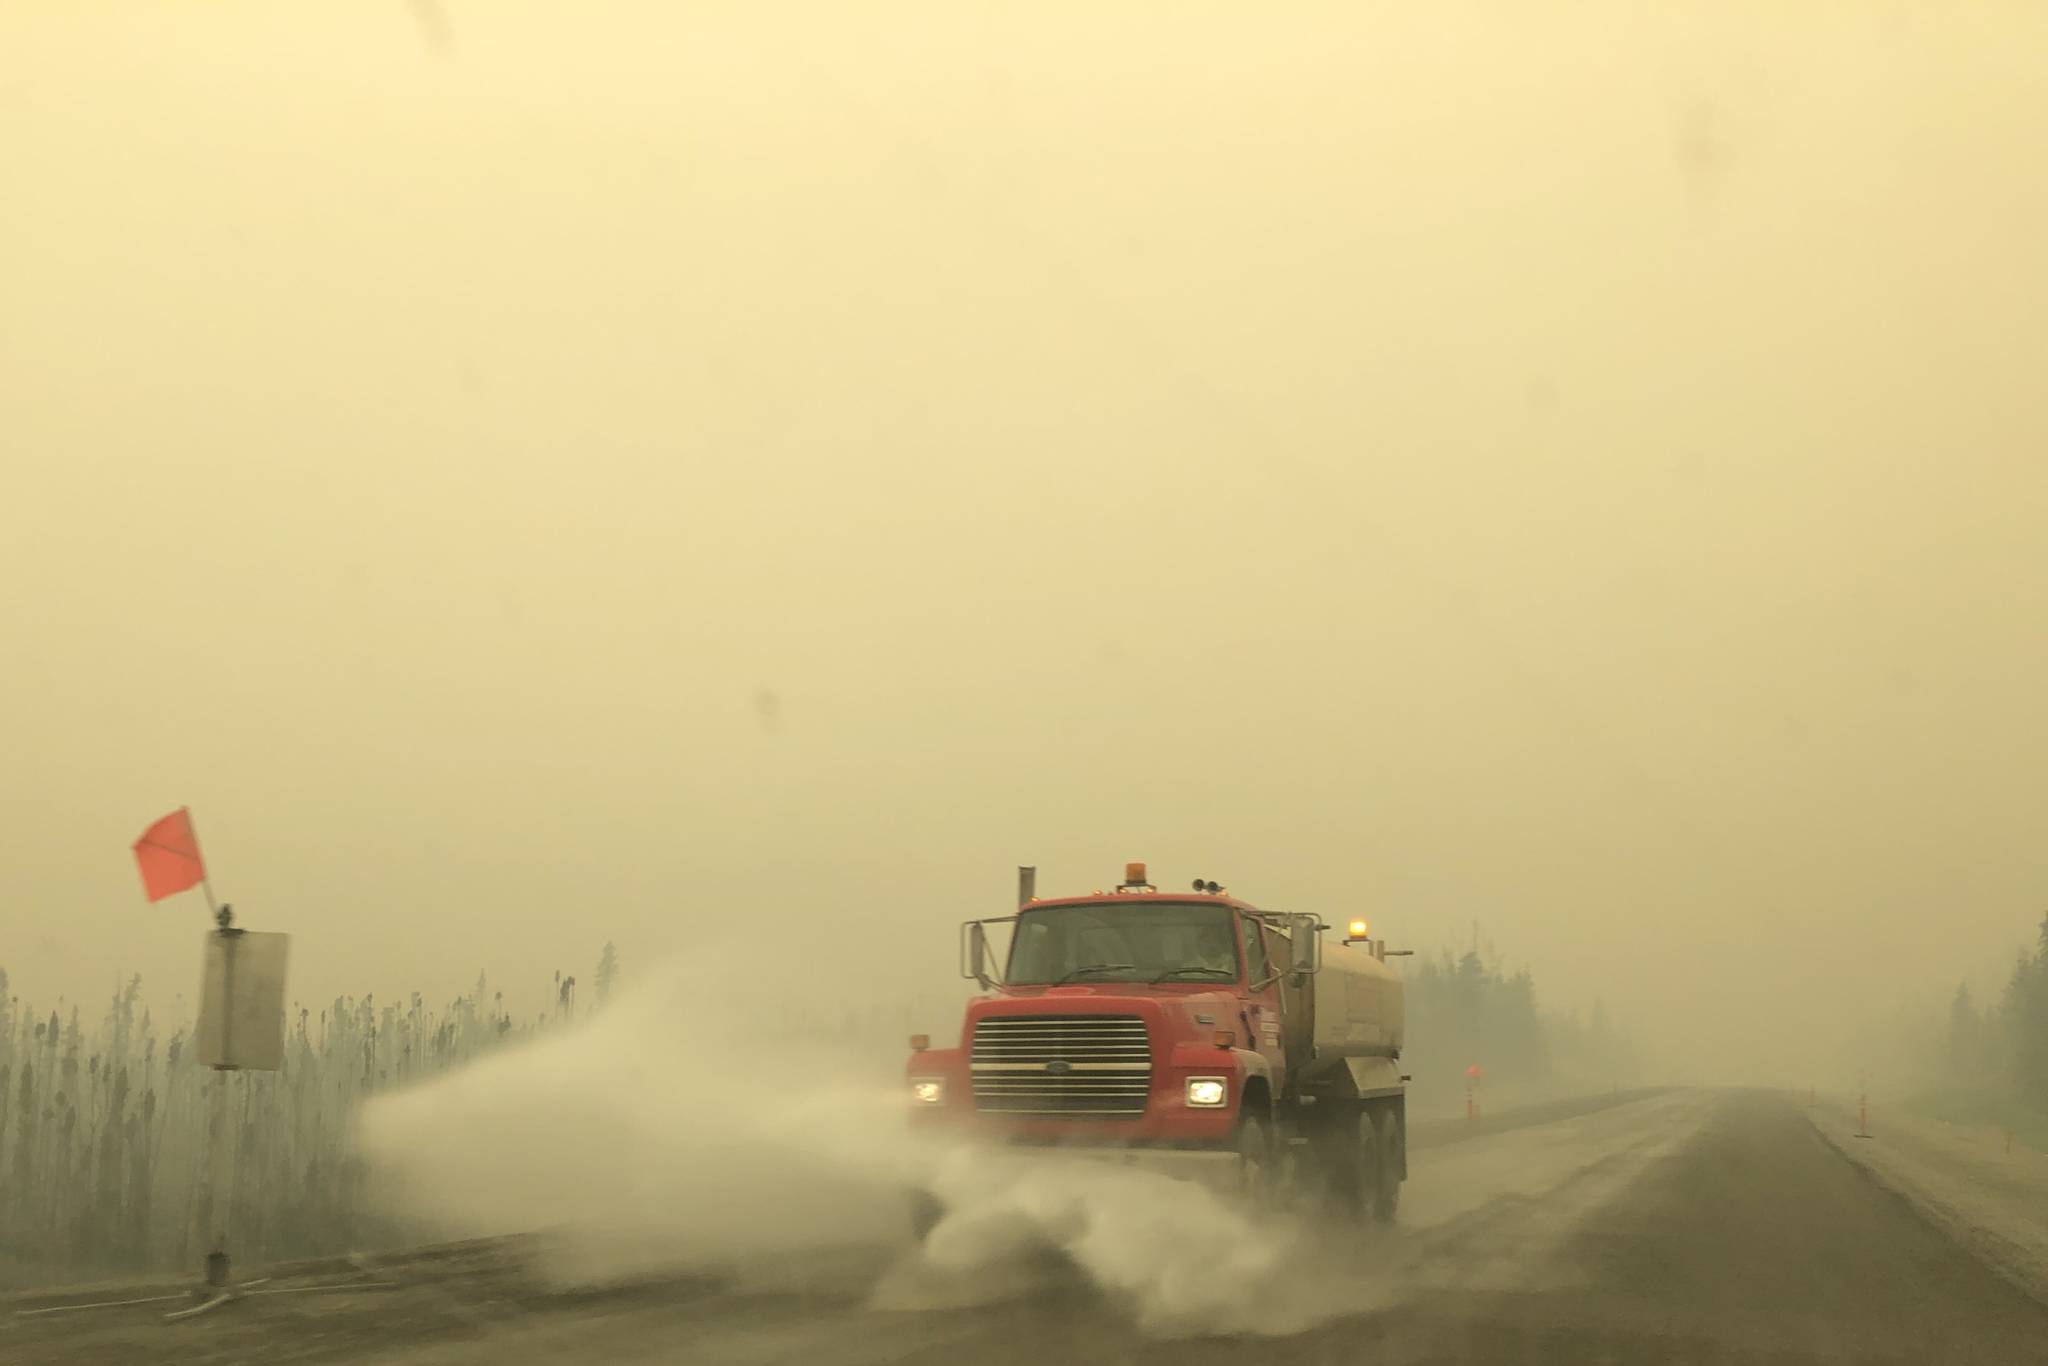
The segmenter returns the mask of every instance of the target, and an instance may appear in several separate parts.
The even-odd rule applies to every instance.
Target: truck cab
[[[1189,892],[1163,892],[1147,880],[1144,864],[1131,864],[1115,890],[1049,900],[1021,893],[1017,915],[962,925],[962,972],[981,984],[950,1047],[915,1037],[906,1075],[914,1127],[979,1141],[1227,1158],[1241,1187],[1264,1190],[1314,1174],[1337,1204],[1363,1204],[1389,1218],[1404,1166],[1400,983],[1363,933],[1325,951],[1318,917],[1265,911],[1199,879]],[[990,954],[989,929],[1011,927],[1001,965]]]

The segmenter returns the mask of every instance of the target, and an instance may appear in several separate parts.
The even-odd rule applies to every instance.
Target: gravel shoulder
[[[1815,1129],[1835,1151],[1879,1186],[1910,1203],[1923,1218],[1945,1232],[2030,1296],[2048,1305],[2048,1154],[2008,1141],[2004,1130],[1993,1127],[1962,1126],[1882,1107],[1864,1116],[1855,1102],[1825,1098],[1806,1108]]]

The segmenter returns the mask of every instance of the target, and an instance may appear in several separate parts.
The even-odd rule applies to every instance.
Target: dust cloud
[[[903,1087],[874,1074],[872,1057],[819,1040],[773,1043],[778,1024],[732,998],[710,1000],[684,971],[660,971],[582,1027],[366,1105],[358,1135],[388,1209],[437,1233],[466,1236],[547,1230],[552,1274],[577,1285],[700,1272],[745,1275],[767,1258],[881,1247],[894,1251],[872,1294],[877,1309],[935,1309],[1011,1297],[1075,1275],[1127,1309],[1149,1333],[1292,1332],[1360,1307],[1358,1286],[1338,1283],[1341,1258],[1292,1217],[1263,1218],[1206,1185],[1066,1153],[1023,1154],[954,1143],[912,1141],[905,1130]],[[916,1189],[938,1196],[946,1212],[921,1250],[910,1244],[907,1200]]]
[[[1123,1166],[1112,1159],[993,1152],[969,1147],[946,1153],[928,1183],[948,1207],[921,1253],[901,1260],[878,1287],[874,1303],[881,1308],[945,1307],[988,1292],[1013,1293],[1031,1284],[1032,1269],[1052,1252],[1110,1300],[1126,1308],[1144,1331],[1163,1336],[1210,1334],[1287,1334],[1397,1298],[1394,1278],[1383,1274],[1364,1287],[1341,1268],[1363,1264],[1353,1237],[1348,1264],[1336,1241],[1294,1217],[1256,1210],[1201,1183]]]
[[[576,1028],[366,1104],[357,1135],[385,1209],[427,1236],[546,1232],[546,1273],[574,1286],[707,1274],[743,1280],[816,1263],[829,1280],[848,1254],[868,1270],[856,1276],[875,1310],[937,1311],[1078,1287],[1116,1306],[1149,1336],[1286,1335],[1444,1285],[1525,1287],[1563,1237],[1692,1129],[1703,1102],[1680,1094],[1433,1152],[1409,1190],[1399,1230],[1334,1218],[1308,1185],[1266,1204],[1246,1201],[1226,1163],[1186,1179],[1099,1155],[914,1139],[907,1130],[902,1079],[876,1067],[879,1049],[856,1037],[795,1031],[768,1001],[670,964]],[[936,1197],[945,1212],[921,1247],[910,1238],[909,1199],[918,1190]],[[1477,1218],[1492,1219],[1482,1239],[1444,1239]]]
[[[1446,1289],[1524,1292],[1558,1285],[1558,1251],[1695,1131],[1707,1104],[1697,1094],[1667,1093],[1602,1111],[1426,1150],[1406,1185],[1398,1226],[1353,1223],[1328,1208],[1307,1178],[1276,1202],[1253,1204],[1218,1187],[1096,1159],[958,1148],[942,1154],[929,1182],[950,1207],[921,1254],[896,1262],[873,1299],[878,1308],[942,1307],[1010,1294],[1058,1277],[1043,1259],[1047,1253],[1155,1336],[1286,1335]]]
[[[507,1050],[427,1085],[377,1098],[366,1105],[357,1134],[392,1211],[468,1236],[546,1228],[562,1230],[575,1252],[573,1274],[604,1278],[665,1264],[714,1266],[794,1249],[879,1241],[900,1231],[921,1165],[901,1140],[901,1091],[875,1073],[875,1056],[846,1048],[777,1046],[771,1029],[679,968],[658,970],[581,1026],[527,1047]]]

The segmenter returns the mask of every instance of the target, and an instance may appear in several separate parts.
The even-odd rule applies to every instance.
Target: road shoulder
[[[1807,1106],[1807,1115],[1823,1139],[1882,1189],[1905,1201],[1920,1215],[2032,1298],[2048,1306],[2048,1156],[2016,1144],[2009,1149],[1996,1129],[1968,1128],[1884,1108],[1873,1114],[1845,1101],[1824,1100]]]

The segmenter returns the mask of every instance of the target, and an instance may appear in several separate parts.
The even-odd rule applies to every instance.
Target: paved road
[[[2048,1362],[2048,1309],[1978,1261],[1831,1147],[1797,1103],[1770,1093],[1677,1093],[1422,1150],[1399,1230],[1317,1240],[1281,1225],[1253,1232],[1286,1248],[1278,1260],[1248,1263],[1222,1243],[1181,1257],[1167,1256],[1171,1228],[1139,1228],[1088,1247],[1089,1275],[1062,1258],[1038,1257],[967,1267],[949,1284],[984,1301],[947,1309],[914,1260],[858,1250],[760,1269],[745,1288],[693,1279],[580,1298],[537,1293],[516,1269],[453,1264],[443,1278],[408,1272],[406,1290],[309,1295],[231,1306],[216,1324],[165,1329],[142,1317],[60,1326],[50,1319],[0,1332],[0,1357],[12,1362],[154,1361],[372,1361],[411,1366],[576,1362],[804,1363],[811,1366],[1021,1366],[1025,1363],[1617,1363]]]

